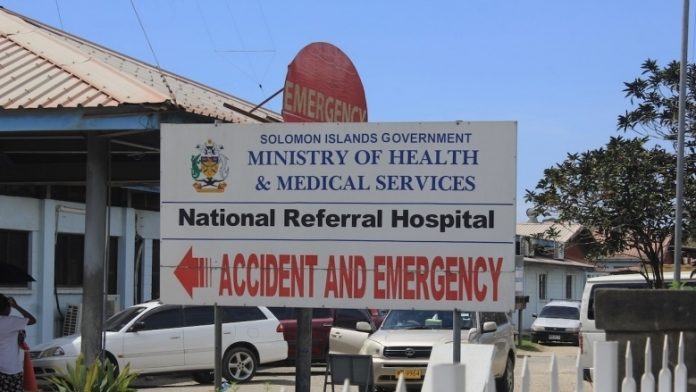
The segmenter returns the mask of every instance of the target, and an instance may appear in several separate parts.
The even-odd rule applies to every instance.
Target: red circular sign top
[[[318,42],[307,45],[302,49],[288,67],[283,96],[282,116],[285,122],[367,122],[367,107],[363,86],[357,71],[350,59],[338,48],[328,43]]]

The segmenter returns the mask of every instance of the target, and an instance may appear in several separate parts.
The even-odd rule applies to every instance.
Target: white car
[[[539,315],[535,314],[532,315],[535,319],[531,326],[532,336],[533,343],[544,342],[569,342],[577,345],[579,341],[580,321],[580,301],[562,300],[552,300],[543,307]]]
[[[451,342],[453,338],[453,310],[391,310],[384,319],[379,329],[372,334],[370,325],[364,322],[357,322],[354,330],[332,328],[330,344],[331,352],[347,354],[359,353],[372,355],[374,382],[375,387],[388,390],[395,389],[399,375],[403,374],[408,387],[418,387],[422,385],[433,345],[440,342]],[[494,360],[492,368],[496,378],[496,387],[498,392],[511,392],[514,387],[514,371],[516,352],[513,327],[507,314],[502,312],[469,312],[463,311],[461,315],[462,342],[495,345]],[[354,347],[360,347],[358,352]]]
[[[132,371],[141,374],[180,372],[190,373],[198,383],[209,383],[213,381],[212,370],[214,366],[214,306],[197,306],[167,305],[153,301],[127,308],[108,319],[105,324],[105,358],[121,369],[129,364]],[[221,306],[222,330],[222,376],[231,382],[242,383],[251,380],[260,364],[280,361],[287,358],[287,345],[276,317],[266,307]],[[65,373],[69,364],[74,364],[81,350],[81,339],[79,335],[71,335],[40,344],[32,348],[31,355],[38,382],[43,385],[47,383],[47,378],[59,372]]]

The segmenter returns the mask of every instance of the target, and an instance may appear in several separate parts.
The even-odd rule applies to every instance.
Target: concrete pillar
[[[55,285],[55,248],[57,215],[56,210],[56,204],[54,200],[46,199],[42,202],[41,221],[41,227],[40,231],[37,235],[37,241],[38,247],[36,256],[32,255],[32,265],[37,265],[40,267],[34,270],[34,278],[37,280],[33,284],[37,291],[38,299],[37,325],[40,329],[38,332],[38,341],[43,342],[54,338],[54,327],[56,319],[56,302],[54,297]]]
[[[83,300],[81,332],[82,337],[81,349],[85,356],[85,363],[90,364],[100,355],[102,342],[101,333],[103,306],[105,292],[104,273],[106,261],[106,209],[109,153],[108,146],[108,140],[95,133],[89,133],[87,139],[88,148],[86,170],[86,203],[84,265],[83,280]]]
[[[135,210],[127,207],[122,215],[123,236],[119,237],[117,291],[120,296],[120,302],[122,308],[130,306],[134,304],[134,282],[135,260],[135,235],[136,231],[135,220]]]
[[[142,273],[140,283],[142,298],[143,302],[153,299],[152,292],[152,274],[153,241],[152,239],[144,239],[143,250],[142,263],[141,267]]]

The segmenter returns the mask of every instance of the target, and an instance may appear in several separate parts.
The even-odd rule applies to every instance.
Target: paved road
[[[561,392],[575,392],[576,376],[575,370],[578,348],[574,346],[562,346],[540,346],[544,351],[536,352],[518,351],[518,358],[515,371],[516,384],[515,391],[521,391],[521,375],[525,356],[530,375],[530,390],[537,392],[549,391],[551,358],[554,354],[559,372],[559,387]],[[295,369],[291,367],[275,367],[273,368],[263,368],[258,371],[251,383],[236,386],[229,392],[280,392],[283,387],[286,392],[295,392],[294,383]],[[214,392],[213,385],[201,385],[196,383],[188,377],[161,377],[140,377],[134,386],[140,391],[165,392],[182,392],[187,391],[204,392]],[[312,367],[311,391],[323,391],[325,367]],[[584,392],[593,392],[592,384],[584,382]]]
[[[576,391],[577,378],[576,367],[578,351],[578,346],[558,345],[554,346],[539,346],[545,351],[537,352],[532,352],[518,351],[518,357],[515,374],[516,380],[516,391],[521,391],[521,379],[523,364],[526,356],[528,369],[530,376],[530,391],[540,392],[549,391],[550,384],[551,364],[551,359],[554,355],[559,376],[558,383],[559,391],[564,392],[572,392]],[[593,388],[591,383],[583,382],[583,388],[584,392],[592,392]]]

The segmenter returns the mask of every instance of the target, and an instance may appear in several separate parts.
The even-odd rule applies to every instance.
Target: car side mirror
[[[358,331],[370,333],[374,330],[373,329],[369,322],[362,321],[357,321],[356,324],[355,329]]]
[[[480,334],[478,328],[470,328],[468,332],[467,339],[467,341],[471,343],[475,341],[478,337]]]
[[[488,321],[483,323],[483,333],[493,332],[497,330],[497,323],[493,321]]]
[[[145,322],[143,321],[139,321],[135,323],[134,323],[129,330],[132,332],[136,332],[145,328]]]
[[[532,316],[533,318],[537,318],[538,317],[536,313],[533,313]]]

